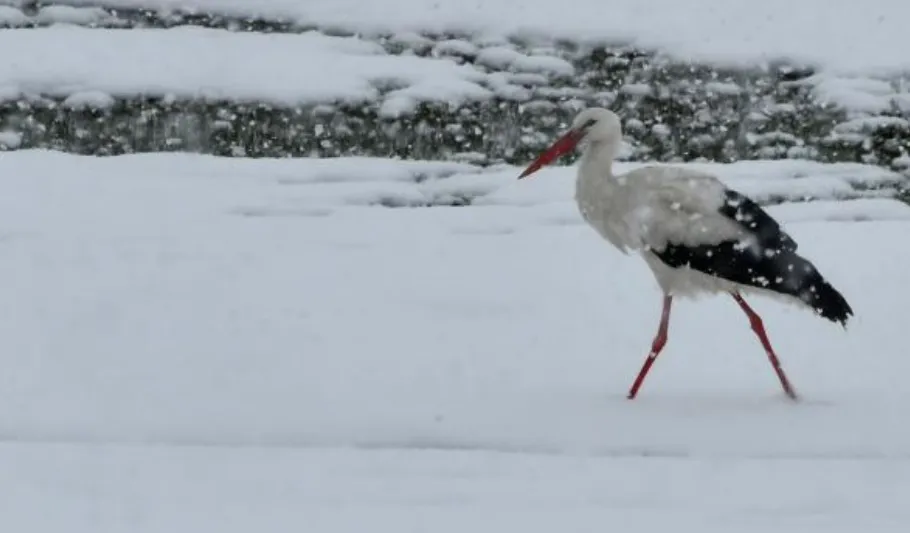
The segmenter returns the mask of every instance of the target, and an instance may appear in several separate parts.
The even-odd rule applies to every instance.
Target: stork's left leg
[[[660,323],[656,334],[652,342],[652,348],[633,384],[628,394],[627,398],[631,400],[635,398],[644,380],[657,357],[667,342],[670,313],[672,302],[672,295],[665,295],[663,301],[663,305]]]
[[[739,293],[732,292],[731,295],[748,317],[752,328],[765,350],[786,395],[795,401],[797,397],[781,365],[779,360],[772,347],[764,328],[762,319],[747,303]]]

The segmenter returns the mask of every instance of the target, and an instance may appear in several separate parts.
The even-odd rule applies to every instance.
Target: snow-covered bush
[[[485,163],[524,163],[559,134],[579,109],[593,105],[608,106],[622,115],[629,146],[627,159],[665,161],[767,159],[793,158],[826,161],[860,161],[904,168],[910,144],[910,95],[894,80],[847,80],[823,76],[798,65],[776,64],[736,68],[679,62],[654,51],[620,45],[500,39],[448,34],[347,35],[335,29],[303,27],[287,22],[191,13],[104,9],[102,0],[96,8],[34,5],[21,11],[7,7],[0,15],[0,25],[11,27],[41,27],[59,21],[98,28],[201,26],[241,32],[349,36],[344,45],[358,45],[356,53],[385,60],[391,57],[427,58],[459,65],[466,78],[409,82],[391,75],[386,79],[370,79],[372,96],[358,100],[324,98],[299,102],[276,102],[274,98],[232,98],[227,89],[200,96],[146,93],[111,95],[96,91],[69,92],[33,90],[42,83],[25,84],[31,91],[0,91],[0,130],[18,134],[18,148],[47,147],[88,154],[114,154],[145,151],[189,150],[223,155],[260,157],[369,155],[427,159],[465,159]],[[193,54],[192,50],[168,47],[161,54]],[[851,104],[862,97],[861,109]]]

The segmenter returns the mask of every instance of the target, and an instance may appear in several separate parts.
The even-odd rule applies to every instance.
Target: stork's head
[[[589,108],[580,112],[575,118],[570,129],[559,138],[533,161],[518,178],[521,179],[533,173],[562,156],[571,152],[581,143],[585,143],[590,147],[600,145],[608,147],[613,154],[617,151],[622,139],[622,130],[620,118],[612,111],[602,108]]]

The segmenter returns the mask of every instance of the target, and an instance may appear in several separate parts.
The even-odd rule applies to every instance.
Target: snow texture
[[[58,444],[10,443],[0,446],[0,471],[16,476],[16,487],[0,503],[5,521],[30,532],[115,533],[177,533],[207,531],[230,533],[299,530],[327,533],[377,531],[453,533],[519,531],[527,533],[624,531],[657,533],[677,528],[708,533],[775,531],[780,533],[873,531],[877,533],[904,532],[908,518],[905,502],[910,472],[907,462],[858,458],[688,460],[684,458],[623,456],[571,457],[476,450],[427,450],[422,448],[365,450],[210,446],[165,447],[125,445],[69,446]],[[609,419],[599,418],[591,422],[613,427]],[[785,431],[768,439],[786,439]]]
[[[821,102],[830,103],[858,113],[879,113],[891,110],[895,106],[900,106],[902,102],[910,101],[910,91],[897,91],[890,81],[866,77],[822,75],[818,75],[806,81],[813,84],[817,96]]]
[[[22,137],[20,133],[14,131],[6,130],[4,131],[0,131],[0,148],[5,149],[17,149],[21,145]]]
[[[110,18],[106,11],[99,7],[91,7],[81,8],[64,5],[51,5],[42,7],[34,17],[36,22],[46,24],[57,24],[64,23],[84,25],[97,24],[101,23]]]
[[[71,94],[63,102],[64,107],[75,109],[87,108],[96,109],[105,109],[113,106],[115,102],[112,96],[107,93],[99,91],[85,91]]]
[[[716,174],[729,185],[761,202],[776,200],[802,201],[806,199],[833,200],[863,195],[873,197],[893,191],[894,186],[903,182],[903,177],[894,172],[871,165],[849,163],[827,164],[801,160],[777,160],[773,161],[743,161],[728,165],[713,163],[690,163],[685,166],[704,172]],[[491,182],[491,178],[497,178],[506,184],[520,169],[508,167],[507,171],[493,171],[488,175],[470,178],[488,183],[487,194],[476,199],[475,204],[535,205],[556,202],[566,202],[566,209],[575,210],[571,203],[574,193],[574,167],[552,167],[541,170],[548,177],[519,188],[513,187],[498,190]],[[616,163],[615,172],[623,173],[653,163]],[[447,180],[452,183],[458,177]],[[890,200],[900,205],[896,200]]]
[[[420,94],[445,89],[442,99],[461,99],[471,97],[483,89],[473,82],[483,81],[484,75],[473,68],[442,59],[387,55],[379,45],[355,38],[332,37],[313,32],[296,35],[241,33],[189,27],[181,27],[165,30],[150,29],[114,30],[57,26],[49,28],[4,30],[0,35],[0,48],[18,50],[0,62],[0,92],[67,96],[73,92],[96,91],[118,96],[174,96],[187,98],[265,101],[285,105],[330,101],[363,101],[378,98],[377,86],[390,81],[411,86]],[[180,53],[162,54],[162,42]],[[256,57],[255,61],[237,61],[236,57]]]
[[[537,55],[529,56],[506,46],[494,46],[481,49],[476,56],[476,63],[498,70],[513,70],[519,72],[548,74],[564,76],[570,76],[574,74],[574,67],[567,61],[557,57]]]
[[[910,395],[903,381],[910,364],[901,349],[907,322],[900,311],[910,284],[905,245],[910,208],[889,199],[781,205],[770,208],[858,312],[847,332],[798,310],[755,299],[786,367],[805,400],[797,405],[784,400],[765,356],[732,300],[718,297],[676,306],[668,346],[636,403],[622,396],[647,351],[659,313],[660,293],[640,259],[619,255],[582,223],[572,203],[569,171],[551,168],[519,183],[515,167],[483,171],[464,164],[369,159],[251,160],[171,154],[95,158],[24,150],[0,156],[0,246],[3,250],[0,309],[0,470],[8,487],[0,507],[5,523],[17,531],[138,532],[285,530],[299,525],[319,533],[376,529],[402,531],[601,531],[612,526],[634,531],[903,531],[910,517],[904,496],[910,488]],[[732,186],[770,179],[777,193],[801,179],[876,179],[874,167],[781,163],[706,166]],[[387,209],[378,201],[389,195],[463,193],[487,190],[484,204],[458,208]],[[850,210],[868,222],[842,221]]]
[[[0,25],[5,26],[18,26],[27,24],[29,21],[29,17],[16,8],[9,6],[0,5]]]
[[[350,5],[353,0],[316,0],[302,5],[294,0],[112,0],[104,5],[114,8],[144,8],[271,18],[340,31],[360,32],[357,38],[340,39],[309,32],[300,35],[260,35],[217,30],[149,30],[80,32],[78,28],[53,27],[37,31],[4,31],[0,36],[0,47],[18,52],[0,58],[0,93],[68,95],[70,91],[96,90],[122,97],[139,95],[268,102],[287,106],[340,100],[362,102],[381,98],[376,88],[393,80],[397,86],[424,85],[416,90],[424,95],[439,92],[439,97],[391,95],[389,102],[380,102],[383,117],[392,118],[411,113],[421,101],[446,102],[454,106],[495,96],[522,102],[530,97],[527,89],[501,85],[485,77],[487,69],[522,74],[544,74],[544,85],[552,78],[568,80],[578,72],[575,66],[555,52],[554,39],[563,39],[579,45],[624,42],[682,60],[752,68],[780,59],[813,66],[819,73],[802,82],[814,85],[819,101],[834,104],[860,116],[910,108],[910,91],[897,81],[910,67],[910,62],[901,51],[910,47],[910,38],[899,22],[910,15],[910,5],[893,0],[879,0],[832,10],[820,0],[802,1],[796,9],[781,0],[762,2],[707,0],[695,7],[668,0],[646,3],[623,0],[606,6],[592,0],[569,2],[555,18],[550,3],[538,0],[516,4],[516,0],[491,0],[471,6],[451,1],[395,0],[395,7]],[[33,17],[13,7],[0,6],[0,25],[19,26],[29,23],[116,24],[116,16],[97,7],[94,0],[67,0],[60,5],[42,6]],[[381,32],[407,48],[400,56],[387,56],[376,42]],[[710,94],[735,95],[744,89],[732,83],[712,82],[703,87]],[[455,32],[465,37],[433,42],[417,32]],[[646,84],[629,84],[620,89],[627,95],[647,95],[654,89]],[[246,50],[260,58],[254,62],[235,61]],[[413,57],[420,48],[432,49],[431,58]],[[844,27],[862,39],[843,39]],[[812,39],[803,38],[805,26],[813,28]],[[457,64],[472,57],[478,67]],[[698,24],[679,24],[678,20],[698,20]]]
[[[900,117],[882,116],[868,117],[857,118],[838,124],[834,129],[834,133],[871,133],[882,128],[896,128],[910,131],[910,121]]]
[[[437,43],[433,48],[433,53],[438,56],[453,55],[467,57],[475,57],[479,50],[477,46],[468,41],[460,39],[449,39]]]
[[[910,68],[910,60],[904,50],[910,49],[910,37],[904,27],[910,15],[910,4],[899,0],[874,0],[845,3],[832,10],[827,0],[806,0],[796,3],[786,0],[706,0],[695,4],[673,0],[617,0],[606,3],[599,0],[568,0],[556,6],[549,0],[488,0],[466,4],[457,0],[395,0],[367,3],[357,0],[190,0],[105,0],[106,6],[194,11],[295,21],[303,25],[331,26],[359,32],[463,32],[489,36],[519,35],[531,39],[541,37],[566,39],[571,41],[630,42],[642,47],[662,49],[680,58],[747,66],[774,59],[788,58],[843,73],[898,71]],[[98,0],[65,0],[69,4],[94,6]]]
[[[419,102],[436,101],[445,101],[454,106],[458,106],[468,101],[485,100],[492,96],[492,92],[472,82],[458,79],[428,79],[402,89],[389,92],[380,109],[380,116],[387,118],[395,118],[400,115],[411,113]]]

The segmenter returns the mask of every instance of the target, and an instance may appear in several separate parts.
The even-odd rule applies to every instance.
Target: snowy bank
[[[708,0],[691,5],[669,0],[619,0],[606,4],[597,0],[570,0],[561,4],[558,16],[554,16],[552,1],[543,0],[489,0],[467,4],[454,0],[402,0],[364,4],[357,0],[312,0],[302,3],[297,0],[56,0],[53,4],[156,11],[166,13],[207,14],[289,22],[302,26],[332,27],[353,32],[378,34],[414,32],[483,34],[502,38],[516,36],[574,41],[628,42],[645,49],[661,49],[686,60],[748,65],[770,60],[790,60],[809,63],[839,72],[904,71],[910,68],[910,62],[905,53],[910,44],[903,22],[910,17],[910,5],[898,0],[877,0],[839,5],[833,10],[825,0],[806,0],[795,5],[787,0],[769,0],[757,3],[747,0]]]
[[[433,24],[411,31],[429,5],[414,5],[396,26],[365,27],[357,14],[338,26],[329,14],[335,4],[316,3],[304,10],[294,3],[212,2],[177,4],[152,3],[41,5],[34,12],[6,6],[0,16],[10,26],[44,26],[61,22],[99,28],[90,32],[59,24],[45,28],[3,31],[0,38],[5,49],[17,50],[0,61],[6,79],[0,85],[0,129],[18,134],[20,148],[62,148],[79,153],[99,154],[183,150],[238,156],[398,156],[419,159],[460,159],[520,163],[532,157],[581,106],[611,106],[624,116],[633,159],[666,161],[788,158],[875,163],[906,171],[910,142],[910,97],[899,62],[878,69],[879,48],[900,41],[886,20],[874,39],[850,50],[871,57],[865,71],[817,58],[778,35],[787,28],[787,17],[760,19],[742,16],[727,24],[753,36],[734,47],[711,26],[730,14],[728,4],[705,5],[712,14],[677,36],[695,46],[717,47],[738,61],[686,52],[687,45],[652,46],[637,37],[589,38],[583,32],[570,38],[535,31],[537,2],[517,18],[529,31],[509,30],[511,22],[482,30],[462,23],[449,4],[437,5],[431,12],[452,24],[448,33],[436,33]],[[794,53],[779,57],[756,57],[748,48],[757,42],[768,51],[784,42]],[[510,4],[490,1],[480,8],[493,17]],[[618,3],[615,12],[629,16],[642,6]],[[753,22],[760,37],[745,31]],[[818,39],[803,39],[811,49]],[[631,31],[649,33],[632,23]]]
[[[443,86],[460,84],[465,87],[484,78],[480,72],[448,61],[408,56],[389,56],[376,44],[353,38],[331,37],[314,32],[298,35],[274,35],[229,32],[189,27],[166,30],[94,30],[77,27],[54,27],[44,29],[10,30],[0,32],[0,48],[18,50],[13,58],[0,62],[0,90],[7,98],[34,93],[53,96],[69,96],[75,93],[98,91],[120,97],[138,95],[150,97],[181,99],[261,101],[287,106],[338,101],[361,102],[377,98],[379,84],[409,87],[432,83]],[[477,89],[449,93],[449,100],[457,104],[477,93]],[[180,53],[162,53],[162,45]]]
[[[184,154],[140,154],[103,158],[80,156],[44,150],[21,150],[0,156],[0,171],[21,174],[51,175],[64,166],[82,174],[170,176],[180,179],[200,176],[284,186],[295,192],[282,200],[284,207],[316,208],[327,212],[346,207],[418,207],[467,205],[516,207],[557,206],[581,224],[573,204],[575,166],[552,166],[541,170],[539,178],[519,183],[516,178],[523,168],[509,165],[483,166],[467,163],[403,160],[367,157],[351,158],[299,158],[257,159]],[[876,166],[853,163],[826,164],[800,160],[745,161],[732,164],[690,163],[681,165],[719,176],[723,181],[765,205],[814,202],[835,207],[798,208],[800,213],[816,213],[822,221],[830,215],[852,213],[857,220],[894,218],[894,212],[910,213],[910,209],[893,199],[907,182],[902,175]],[[262,216],[283,213],[282,207],[250,206],[237,212]],[[615,172],[622,173],[654,163],[620,163],[615,164]],[[837,201],[856,200],[840,206]]]

